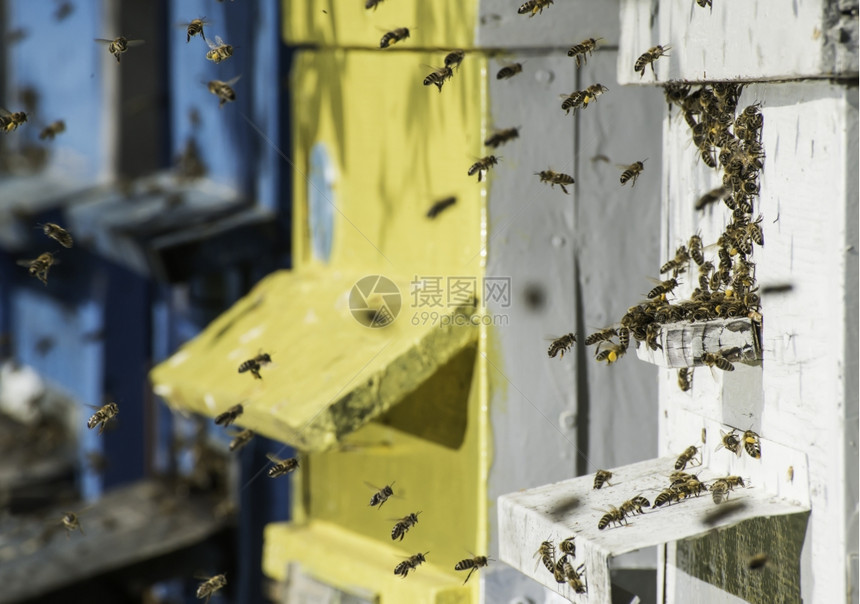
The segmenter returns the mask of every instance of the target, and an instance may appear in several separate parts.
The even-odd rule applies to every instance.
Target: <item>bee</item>
[[[559,549],[563,554],[571,557],[575,557],[575,552],[576,550],[574,542],[574,537],[572,536],[565,539],[559,543]]]
[[[53,16],[55,20],[59,22],[65,20],[74,10],[74,5],[70,2],[65,1],[58,4]]]
[[[647,508],[651,505],[647,498],[643,497],[640,495],[622,503],[619,509],[625,516],[627,515],[644,514],[643,508]]]
[[[53,239],[66,248],[71,248],[73,245],[73,239],[69,232],[55,223],[46,223],[42,225],[39,225],[45,235]]]
[[[618,329],[619,345],[622,349],[626,351],[629,346],[630,332],[629,328],[625,327],[621,327]]]
[[[599,489],[605,484],[612,486],[609,482],[613,475],[611,471],[604,470],[598,469],[596,473],[594,478],[593,489]]]
[[[686,497],[693,495],[697,496],[703,491],[707,490],[707,488],[696,476],[692,476],[683,483],[674,488],[679,492],[679,496],[682,495]]]
[[[769,558],[767,554],[763,553],[759,553],[749,558],[748,563],[748,569],[753,570],[760,570],[767,566],[769,562]]]
[[[28,121],[27,113],[23,112],[18,112],[12,113],[3,108],[0,108],[0,128],[7,133],[16,130],[18,126]]]
[[[700,361],[704,364],[710,367],[716,367],[724,371],[734,371],[734,365],[724,357],[722,353],[705,353],[700,357]]]
[[[624,170],[620,178],[620,183],[623,185],[632,179],[632,183],[631,186],[635,186],[635,183],[638,177],[644,168],[644,161],[648,161],[646,160],[639,161],[627,166],[619,166],[625,169]]]
[[[483,181],[483,174],[492,166],[497,164],[500,158],[494,155],[489,155],[480,159],[470,167],[467,173],[468,177],[478,173],[478,182]]]
[[[704,8],[705,7],[711,7],[712,9],[712,0],[696,0],[697,5]]]
[[[115,417],[118,413],[118,407],[115,402],[111,402],[101,407],[89,406],[92,408],[97,410],[89,419],[87,423],[88,429],[92,429],[98,425],[100,426],[98,433],[99,435],[103,433],[108,421]]]
[[[380,41],[380,48],[387,48],[394,44],[410,37],[410,32],[408,28],[402,27],[388,32],[384,34]]]
[[[612,340],[610,339],[618,335],[616,328],[609,327],[601,330],[590,335],[584,340],[584,345],[589,346],[599,342]]]
[[[398,539],[402,541],[405,535],[411,527],[417,524],[418,516],[421,512],[419,512],[410,514],[398,520],[397,521],[392,530],[391,535],[392,540],[396,540]]]
[[[724,448],[737,455],[740,455],[740,442],[735,434],[737,430],[733,428],[729,433],[725,432],[721,430],[721,442],[715,450],[719,450],[720,448]]]
[[[95,41],[104,44],[108,44],[108,52],[113,55],[114,55],[118,63],[121,61],[121,54],[125,53],[129,48],[143,44],[145,40],[129,40],[122,36],[113,40],[103,39],[95,39]]]
[[[548,571],[554,574],[556,573],[555,552],[555,546],[551,540],[548,540],[541,543],[541,544],[534,556],[539,558],[539,561],[544,564]]]
[[[43,128],[39,134],[39,139],[43,140],[47,139],[54,140],[55,136],[65,131],[65,122],[62,120],[58,120]]]
[[[502,130],[496,131],[487,138],[484,142],[485,145],[492,148],[496,148],[512,139],[518,138],[518,133],[520,128],[509,128]]]
[[[691,389],[692,385],[692,369],[685,367],[678,370],[678,375],[677,382],[679,387],[683,392],[687,392]]]
[[[654,507],[660,507],[666,504],[679,500],[680,496],[680,492],[675,488],[670,487],[658,494],[654,501]]]
[[[587,56],[591,55],[593,51],[597,49],[599,42],[603,41],[603,38],[589,38],[570,48],[567,53],[569,57],[574,57],[577,67],[579,67],[587,62]]]
[[[548,349],[548,357],[553,358],[560,354],[562,359],[565,352],[568,352],[576,341],[576,338],[574,334],[570,333],[554,340],[550,345]]]
[[[241,450],[255,436],[254,432],[248,429],[245,429],[234,436],[233,440],[229,443],[229,450],[232,452]]]
[[[238,367],[238,373],[251,372],[255,379],[262,379],[260,373],[261,367],[272,362],[271,357],[268,353],[260,353],[255,357],[244,362]]]
[[[410,570],[415,570],[422,563],[427,561],[425,557],[428,552],[423,553],[418,553],[405,560],[397,565],[394,570],[394,574],[405,578]]]
[[[584,565],[580,565],[575,571],[571,567],[566,574],[565,577],[569,586],[577,593],[582,594],[587,592],[587,584],[582,579],[584,569]]]
[[[793,466],[789,466],[786,475],[786,477],[789,482],[793,483],[794,477],[794,470]]]
[[[650,291],[647,295],[648,298],[651,299],[661,295],[670,293],[679,285],[676,279],[672,278],[661,282]]]
[[[224,412],[215,417],[214,421],[216,425],[230,426],[244,411],[242,404],[236,404],[228,409]]]
[[[699,448],[695,446],[690,446],[678,457],[674,466],[676,470],[683,470],[686,468],[687,464],[691,462],[698,452]]]
[[[553,0],[528,0],[520,6],[517,12],[522,15],[529,13],[530,18],[538,13],[542,13],[543,8],[547,7],[553,3]]]
[[[660,273],[663,274],[670,271],[674,271],[675,276],[684,271],[689,259],[689,254],[685,245],[681,245],[676,251],[675,257],[671,260],[667,261],[660,269]]]
[[[239,75],[226,82],[218,80],[212,80],[207,83],[208,91],[219,98],[219,109],[226,103],[235,101],[236,97],[235,90],[231,87],[242,77]]]
[[[568,115],[572,109],[575,113],[578,108],[582,106],[587,94],[586,91],[575,91],[569,95],[560,95],[565,99],[562,103],[561,107]]]
[[[365,9],[372,9],[375,11],[378,6],[383,0],[366,0],[365,5]]]
[[[725,481],[731,491],[736,487],[745,487],[745,484],[741,476],[731,475],[721,479]]]
[[[454,570],[458,571],[469,570],[469,572],[464,582],[464,586],[467,583],[473,572],[474,572],[480,568],[488,566],[488,557],[484,556],[475,556],[475,557],[462,560],[455,565]]]
[[[452,68],[445,66],[437,69],[426,76],[422,83],[426,86],[435,85],[440,93],[445,81],[453,77],[453,72]]]
[[[511,78],[522,71],[522,63],[514,63],[504,67],[497,72],[497,80],[507,79]]]
[[[393,494],[392,486],[395,482],[392,482],[391,485],[387,485],[381,489],[367,483],[370,487],[375,489],[378,491],[372,495],[369,505],[372,506],[378,506],[380,510],[382,506]]]
[[[707,440],[707,432],[705,427],[703,427],[701,433],[701,439],[703,444],[706,444]]]
[[[443,211],[456,203],[456,197],[452,196],[441,200],[434,203],[428,211],[426,215],[427,217],[432,219],[439,215]]]
[[[622,522],[626,523],[625,513],[621,510],[610,505],[610,510],[606,511],[599,521],[597,526],[599,530],[603,530],[611,523],[621,525]]]
[[[284,460],[280,459],[274,455],[269,453],[266,456],[274,465],[268,469],[267,475],[271,478],[275,478],[281,476],[286,475],[299,468],[299,462],[297,458],[291,458]]]
[[[601,350],[599,345],[594,358],[599,362],[605,361],[608,365],[616,362],[619,358],[625,354],[626,350],[619,345],[610,343],[608,344]]]
[[[761,451],[759,437],[756,433],[750,430],[744,431],[743,438],[742,438],[745,451],[752,457],[756,459],[761,459]]]
[[[608,91],[608,88],[603,85],[599,83],[596,83],[586,88],[585,92],[585,96],[583,99],[583,106],[586,107],[590,102],[595,101],[597,97]]]
[[[557,183],[565,194],[569,194],[569,193],[565,185],[570,185],[575,183],[574,179],[572,176],[562,173],[558,173],[548,169],[534,174],[538,175],[542,183],[550,183],[553,188]]]
[[[218,64],[232,56],[234,48],[233,46],[225,43],[220,36],[216,36],[214,43],[208,40],[206,42],[210,49],[206,54],[206,59]]]
[[[749,237],[759,246],[763,246],[763,233],[760,224],[762,221],[763,217],[759,216],[756,220],[746,226],[746,230]]]
[[[211,599],[212,594],[227,585],[226,575],[220,574],[209,578],[198,586],[196,593],[196,597],[199,599],[205,598],[205,603],[208,604],[210,597]]]
[[[205,42],[204,24],[205,25],[212,23],[204,17],[200,18],[194,19],[189,22],[180,24],[184,27],[186,27],[187,39],[187,44],[191,38],[199,34]]]
[[[640,72],[640,78],[644,76],[645,70],[648,65],[650,65],[656,80],[656,71],[654,70],[653,63],[662,56],[670,56],[665,52],[671,49],[671,46],[667,45],[658,45],[651,48],[640,56],[636,61],[634,65],[634,72]]]
[[[718,505],[724,502],[728,498],[729,486],[727,482],[723,479],[718,479],[711,484],[710,489],[714,503]]]
[[[697,234],[691,237],[688,243],[690,256],[695,263],[700,267],[704,264],[703,249],[701,237]]]
[[[61,525],[67,530],[66,535],[69,539],[69,535],[76,530],[80,530],[81,534],[85,534],[79,520],[78,515],[73,512],[66,512],[61,519]]]
[[[463,60],[465,55],[465,50],[460,49],[449,52],[445,57],[444,62],[446,68],[453,69],[457,69],[460,65]]]

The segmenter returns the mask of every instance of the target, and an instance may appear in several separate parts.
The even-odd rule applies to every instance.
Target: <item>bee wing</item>
[[[214,50],[215,49],[222,45],[220,36],[216,36],[216,41],[218,42],[214,42],[210,40],[206,40],[206,42],[210,49]]]
[[[13,115],[8,110],[2,107],[0,107],[0,116],[4,116],[7,117]]]
[[[113,40],[103,39],[94,39],[96,42],[104,44],[110,44],[114,42]]]
[[[126,45],[130,47],[144,45],[145,41],[141,39],[136,39],[132,40],[128,40]]]
[[[216,47],[226,45],[225,43],[221,37],[216,35],[215,37],[215,41]]]
[[[364,484],[376,491],[381,491],[382,489],[366,481],[364,481]]]
[[[276,464],[279,464],[284,462],[285,461],[281,459],[270,453],[267,453],[266,456],[270,461]]]
[[[615,167],[622,170],[626,170],[631,169],[633,165],[626,165],[618,163],[617,164],[616,162]]]
[[[224,82],[225,85],[230,86],[234,85],[242,76],[241,74],[237,76],[228,81]]]
[[[16,263],[19,266],[25,267],[29,268],[34,260],[34,259],[30,260],[17,260]]]

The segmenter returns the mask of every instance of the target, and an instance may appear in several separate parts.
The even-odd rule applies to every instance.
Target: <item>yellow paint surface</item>
[[[410,37],[395,46],[399,49],[422,48],[471,48],[474,44],[479,1],[472,0],[383,0],[375,10],[365,10],[363,0],[284,0],[283,9],[284,18],[283,33],[285,42],[289,44],[311,43],[323,46],[358,47],[378,48],[381,38],[385,32],[402,27],[410,28]],[[391,48],[379,51],[391,52]]]

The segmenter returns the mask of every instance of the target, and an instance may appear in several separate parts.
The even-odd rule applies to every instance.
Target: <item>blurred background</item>
[[[395,479],[414,496],[428,490],[415,509],[451,506],[449,490],[463,482],[461,509],[450,508],[433,535],[463,535],[463,543],[441,545],[430,536],[421,549],[452,555],[495,551],[495,496],[652,457],[657,453],[657,369],[633,359],[606,368],[580,347],[549,364],[546,339],[610,326],[651,287],[659,262],[662,92],[617,86],[618,2],[586,1],[588,21],[574,17],[583,6],[555,6],[529,20],[507,2],[382,2],[374,9],[355,1],[81,0],[0,0],[0,107],[27,114],[27,123],[0,135],[0,580],[0,602],[192,602],[201,580],[224,572],[228,584],[211,598],[213,602],[430,602],[450,591],[463,601],[505,601],[519,594],[550,602],[549,591],[508,568],[463,587],[447,560],[426,584],[395,580],[390,570],[412,547],[393,552],[385,527],[377,537],[349,512],[373,494],[354,470],[374,467],[365,480],[380,485]],[[167,375],[173,356],[237,303],[267,277],[284,268],[283,315],[264,344],[247,343],[244,360],[265,347],[283,368],[293,356],[312,358],[348,396],[357,388],[330,351],[341,347],[382,372],[373,350],[354,345],[344,326],[330,323],[309,338],[294,335],[291,322],[328,308],[326,282],[385,272],[399,284],[426,274],[507,278],[508,301],[484,300],[505,322],[488,327],[480,341],[410,345],[443,354],[432,371],[416,371],[396,397],[338,436],[335,453],[308,453],[308,466],[291,481],[262,478],[268,452],[287,458],[295,441],[268,424],[266,408],[236,422],[262,432],[238,453],[228,450],[232,436],[211,419],[222,410],[190,395],[210,383],[219,402],[241,392],[251,378],[193,348],[212,371],[190,376]],[[647,600],[654,588],[656,553],[643,551],[618,564],[616,580]],[[519,127],[519,139],[495,151],[502,159],[481,185],[466,170],[493,150],[481,144],[494,129]],[[611,89],[592,106],[565,117],[558,96],[598,82]],[[440,92],[422,82],[455,47],[467,50],[464,62]],[[381,582],[376,595],[344,588],[362,574],[348,560],[378,561]],[[203,17],[206,41],[220,37],[234,49],[220,64],[206,59],[211,46],[199,36],[186,40],[188,22]],[[539,182],[534,173],[548,169],[569,173],[577,179],[572,196]],[[600,35],[601,46],[580,69],[565,53],[569,45]],[[56,258],[44,285],[19,264],[47,252]],[[86,427],[87,418],[111,401],[120,409],[101,434]],[[621,165],[649,158],[635,189],[618,185]],[[65,250],[41,232],[44,223],[59,223],[74,236],[74,247]],[[409,40],[380,52],[379,37],[397,26],[413,28]],[[235,100],[221,105],[206,85],[236,79]],[[454,194],[457,204],[432,221],[425,215],[435,200]],[[105,42],[120,37],[145,41],[114,57]],[[421,405],[442,391],[455,402],[441,414]],[[510,81],[496,78],[499,69],[518,61],[525,69]],[[308,552],[327,537],[339,545],[324,555]],[[65,127],[53,137],[39,135],[59,119]],[[62,524],[69,511],[76,513],[81,529]],[[161,363],[167,373],[150,381],[149,371]],[[348,329],[365,329],[343,312]],[[368,441],[385,447],[356,453]],[[320,591],[326,581],[342,591]],[[441,427],[431,435],[428,416]]]

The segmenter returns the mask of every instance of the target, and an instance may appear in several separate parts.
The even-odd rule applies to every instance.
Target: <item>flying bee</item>
[[[249,429],[245,429],[234,436],[233,440],[229,443],[229,450],[232,452],[241,450],[244,446],[248,444],[255,435],[255,433]]]
[[[725,432],[721,430],[721,442],[715,450],[719,450],[720,448],[724,448],[733,453],[740,456],[740,447],[741,443],[736,436],[736,429],[733,428],[729,433]]]
[[[242,77],[239,75],[226,82],[218,80],[212,80],[207,83],[208,91],[219,98],[219,109],[226,103],[235,101],[236,97],[236,94],[232,86]]]
[[[366,484],[377,491],[377,492],[372,495],[369,505],[372,506],[378,506],[380,510],[382,506],[393,494],[392,484],[394,484],[394,480],[390,485],[385,486],[381,489],[367,483]]]
[[[204,17],[200,18],[194,19],[189,22],[180,24],[181,26],[186,27],[187,39],[187,44],[191,38],[199,34],[204,41],[206,40],[204,30],[204,25],[208,25],[212,23]]]
[[[484,173],[492,166],[497,164],[500,158],[494,155],[489,155],[480,159],[471,166],[467,173],[468,177],[478,173],[478,182],[482,182]]]
[[[244,411],[242,404],[236,404],[228,409],[224,412],[215,417],[214,422],[217,425],[230,426]]]
[[[103,433],[108,421],[113,418],[118,414],[118,407],[116,403],[111,402],[99,408],[91,405],[87,405],[90,407],[97,410],[89,419],[87,423],[88,429],[92,429],[99,424],[100,428],[98,432],[99,435]]]
[[[394,44],[410,37],[410,32],[408,28],[402,27],[401,28],[397,28],[388,32],[383,35],[380,41],[380,48],[387,48]]]
[[[439,215],[443,211],[449,207],[455,204],[457,200],[455,196],[452,196],[438,201],[434,203],[428,211],[426,215],[427,217],[432,219]]]
[[[410,570],[415,570],[422,563],[427,561],[425,557],[428,552],[423,553],[418,553],[405,560],[397,565],[394,570],[394,574],[405,578]]]
[[[690,446],[678,457],[674,466],[676,470],[683,470],[686,468],[687,464],[692,462],[693,458],[698,454],[699,448],[695,446]]]
[[[724,371],[734,371],[734,365],[724,357],[722,353],[703,353],[700,359],[702,363],[710,367],[716,367]]]
[[[677,382],[679,387],[683,392],[687,392],[691,389],[692,385],[692,372],[689,368],[685,367],[678,370],[678,377]]]
[[[530,18],[539,13],[542,13],[543,8],[547,7],[553,3],[553,0],[528,0],[520,6],[517,12],[522,15],[529,13]]]
[[[562,359],[565,352],[568,352],[576,341],[576,338],[574,334],[570,333],[554,340],[550,345],[548,349],[548,357],[553,358],[560,354]]]
[[[71,248],[73,245],[73,239],[69,232],[55,223],[46,223],[42,225],[39,225],[45,235],[53,239],[66,248]]]
[[[244,362],[238,367],[238,373],[251,372],[255,379],[262,379],[260,373],[261,367],[272,362],[271,356],[267,353],[260,353],[255,357]]]
[[[636,61],[634,65],[634,72],[640,72],[640,78],[644,76],[646,67],[650,65],[656,80],[656,72],[654,69],[653,65],[656,60],[663,56],[670,56],[665,52],[671,49],[671,46],[667,45],[658,45],[651,48],[640,56]]]
[[[55,136],[65,131],[66,128],[64,120],[57,120],[42,129],[39,135],[39,140],[46,140],[44,139],[54,140]]]
[[[267,457],[274,465],[268,469],[267,473],[270,478],[276,478],[290,473],[300,467],[299,462],[297,458],[291,458],[284,460],[280,459],[273,454],[267,453]]]
[[[378,6],[384,0],[366,0],[365,5],[365,9],[372,9],[375,11]]]
[[[594,84],[585,89],[585,96],[583,100],[583,106],[586,107],[591,102],[595,101],[597,97],[603,94],[608,91],[608,88],[603,85],[599,83]]]
[[[565,194],[570,194],[565,186],[566,185],[570,185],[575,183],[574,179],[572,176],[562,173],[558,173],[548,169],[534,174],[539,176],[541,183],[550,183],[553,188],[557,183]]]
[[[599,362],[605,361],[608,365],[616,362],[619,358],[625,354],[626,350],[619,345],[610,343],[605,345],[603,349],[601,350],[599,345],[594,357]]]
[[[700,267],[704,264],[703,249],[701,237],[697,234],[691,237],[688,243],[690,256],[695,263]]]
[[[593,489],[599,489],[605,484],[612,486],[609,482],[613,475],[611,471],[604,470],[598,469],[596,473],[594,478]]]
[[[509,79],[521,72],[523,68],[522,63],[513,63],[505,66],[497,72],[497,80]]]
[[[672,278],[661,282],[651,290],[647,295],[648,298],[651,299],[661,295],[670,293],[679,285],[676,279]]]
[[[598,43],[605,40],[602,38],[588,38],[578,44],[571,47],[568,51],[568,57],[575,57],[576,66],[579,67],[587,62],[587,56],[591,55],[594,50],[598,49]]]
[[[756,459],[761,459],[761,451],[759,437],[756,433],[750,430],[744,431],[743,438],[742,438],[745,451],[752,457]]]
[[[35,276],[37,279],[46,285],[48,284],[48,271],[54,263],[54,255],[50,252],[46,252],[43,254],[39,254],[39,257],[32,260],[18,260],[18,266],[26,266],[31,275]]]
[[[677,248],[675,256],[672,260],[667,261],[660,269],[660,274],[662,274],[670,271],[674,271],[675,276],[686,269],[685,267],[690,258],[689,253],[685,245],[682,245]]]
[[[459,49],[450,52],[446,55],[444,61],[445,67],[452,69],[457,69],[460,65],[463,60],[465,55],[465,50]]]
[[[227,585],[226,575],[220,574],[209,578],[198,586],[196,593],[196,597],[199,599],[205,599],[205,604],[208,604],[211,597],[215,592]]]
[[[480,568],[488,566],[488,562],[489,558],[485,556],[475,556],[475,557],[462,560],[455,565],[454,570],[458,571],[469,570],[469,572],[464,582],[464,586],[467,583],[473,572],[474,572]]]
[[[623,185],[632,179],[632,183],[631,186],[635,186],[635,182],[640,174],[644,169],[644,161],[648,161],[647,160],[638,161],[630,165],[624,166],[622,165],[618,166],[624,169],[619,182]]]
[[[144,43],[144,40],[129,40],[126,38],[121,36],[113,40],[103,39],[95,39],[95,41],[104,44],[108,44],[108,52],[113,55],[114,55],[118,63],[121,61],[121,54],[125,53],[130,47],[138,46]]]
[[[23,112],[18,112],[12,113],[0,106],[0,128],[7,133],[16,130],[18,126],[28,121],[27,113]]]
[[[484,142],[485,145],[492,148],[496,148],[512,139],[518,138],[519,127],[515,128],[510,128],[493,132]]]
[[[609,511],[603,510],[606,512],[599,521],[597,526],[599,530],[603,530],[611,523],[621,525],[622,522],[626,523],[625,515],[623,511],[611,505]]]
[[[232,56],[234,48],[233,46],[225,43],[220,36],[216,36],[214,43],[208,40],[206,42],[210,49],[206,54],[206,59],[218,64]]]
[[[419,512],[410,514],[402,518],[398,519],[392,530],[391,535],[392,540],[400,540],[402,541],[405,535],[411,527],[417,524],[418,516],[421,512],[420,510]]]
[[[705,7],[711,7],[712,9],[712,0],[696,0],[697,5],[704,8]]]
[[[61,524],[66,530],[66,537],[69,538],[69,535],[76,530],[80,531],[83,536],[85,534],[79,520],[78,515],[73,512],[66,512],[61,519]]]
[[[575,91],[568,95],[561,94],[561,97],[565,99],[562,103],[561,107],[568,115],[572,109],[575,113],[578,108],[582,106],[586,96],[586,91]]]
[[[445,66],[446,67],[437,68],[423,79],[424,86],[435,85],[440,93],[445,81],[453,77],[453,71],[451,67]]]
[[[599,342],[612,340],[610,339],[618,335],[616,328],[608,327],[610,328],[605,328],[597,332],[591,334],[584,340],[584,345],[589,346]]]

